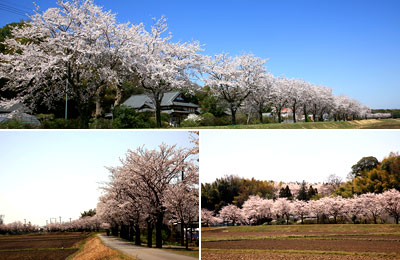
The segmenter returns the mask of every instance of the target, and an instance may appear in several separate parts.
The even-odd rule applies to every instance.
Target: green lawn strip
[[[220,254],[227,253],[273,253],[296,254],[304,254],[327,255],[336,255],[359,256],[380,257],[389,258],[396,258],[400,257],[400,255],[392,253],[391,254],[385,253],[360,252],[333,251],[325,251],[303,250],[271,250],[249,249],[212,249],[202,248],[202,252],[207,252],[222,253]]]
[[[163,247],[162,250],[164,250],[168,252],[176,253],[177,254],[189,256],[197,258],[199,258],[199,250],[198,248],[194,248],[186,250],[186,248],[170,247],[171,248],[165,247]]]
[[[297,224],[290,225],[271,225],[249,226],[234,226],[224,227],[229,232],[268,232],[276,231],[281,232],[338,232],[340,231],[348,233],[353,232],[382,232],[382,230],[387,231],[400,231],[400,226],[395,224],[356,224],[358,225],[350,224],[303,224],[305,225]],[[208,228],[203,228],[202,231],[208,231]]]
[[[202,237],[202,242],[206,242],[229,241],[252,240],[257,240],[278,239],[282,240],[289,239],[305,239],[328,240],[353,240],[376,241],[400,241],[400,239],[380,238],[342,238],[349,236],[373,236],[396,235],[400,235],[400,233],[370,233],[368,234],[343,234],[309,235],[293,235],[271,236],[242,236],[218,237],[214,237],[206,238]]]
[[[198,129],[361,129],[359,128],[365,129],[372,128],[370,129],[383,128],[400,128],[400,119],[386,119],[382,120],[359,120],[338,122],[333,121],[325,122],[309,122],[287,123],[272,123],[262,124],[240,125],[214,126],[208,126],[192,127]]]

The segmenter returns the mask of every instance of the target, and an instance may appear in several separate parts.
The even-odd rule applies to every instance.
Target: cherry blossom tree
[[[161,128],[161,102],[165,93],[177,89],[191,89],[196,85],[191,82],[191,78],[200,68],[200,63],[201,57],[198,53],[201,49],[200,44],[196,42],[175,43],[171,42],[172,35],[168,34],[164,38],[163,34],[168,30],[165,17],[161,17],[151,28],[150,33],[143,29],[141,37],[141,45],[127,50],[124,63],[128,65],[131,64],[130,69],[131,73],[138,76],[141,87],[147,91],[151,98],[156,109],[156,116],[157,126]],[[128,38],[133,41],[132,45],[136,46],[137,38],[137,32],[133,30],[133,37]]]
[[[281,123],[282,121],[281,117],[281,113],[282,109],[286,107],[288,104],[290,95],[289,92],[289,88],[290,82],[289,80],[285,78],[280,77],[275,79],[271,92],[271,96],[272,104],[278,117],[278,122]]]
[[[372,218],[375,225],[376,223],[377,225],[377,219],[382,215],[383,211],[382,204],[381,206],[380,199],[380,195],[379,195],[372,193],[366,193],[359,196],[359,197],[362,201],[363,207],[366,213],[366,216]]]
[[[266,70],[264,66],[267,60],[263,60],[251,54],[246,54],[232,58],[225,53],[221,53],[213,58],[209,57],[204,58],[204,70],[208,76],[204,80],[206,85],[211,86],[214,93],[217,97],[226,101],[229,105],[231,116],[231,123],[236,125],[236,113],[243,103],[249,96],[253,92],[261,86],[262,82],[260,79],[265,75]]]
[[[387,213],[395,219],[396,224],[399,224],[400,212],[400,193],[398,190],[392,189],[383,193],[379,196],[379,200],[382,207]]]
[[[9,78],[8,87],[18,92],[21,99],[30,103],[32,108],[38,105],[43,104],[50,108],[54,106],[56,101],[63,100],[66,95],[77,103],[77,107],[82,121],[82,127],[86,126],[89,113],[89,105],[96,99],[98,104],[100,90],[110,84],[118,84],[119,78],[115,69],[119,63],[119,49],[125,40],[122,36],[127,29],[127,25],[117,25],[115,15],[108,11],[104,11],[91,0],[74,0],[70,1],[58,0],[58,7],[46,9],[42,14],[37,6],[36,14],[30,17],[31,21],[21,28],[15,28],[13,32],[14,38],[5,40],[9,49],[18,50],[11,54],[1,55],[1,59],[5,61],[0,64],[4,77]],[[18,39],[28,39],[27,43]]]
[[[101,207],[98,211],[100,215],[110,206],[109,210],[116,209],[109,217],[108,213],[104,214],[106,220],[114,222],[122,227],[135,224],[136,233],[141,225],[145,223],[148,233],[148,246],[152,247],[152,233],[154,225],[156,230],[156,247],[162,247],[161,229],[167,214],[172,214],[173,217],[181,220],[183,224],[193,222],[198,216],[198,196],[196,196],[195,187],[198,182],[198,168],[192,155],[196,153],[197,148],[191,149],[179,149],[174,146],[170,146],[163,144],[156,150],[148,150],[143,148],[139,148],[135,151],[129,150],[124,160],[121,160],[122,166],[108,169],[112,172],[110,183],[105,188],[107,194]]]
[[[259,79],[260,81],[259,86],[256,90],[251,93],[248,100],[247,99],[248,105],[248,106],[256,111],[257,111],[259,118],[260,123],[263,123],[263,115],[264,109],[270,105],[271,101],[271,92],[274,80],[274,76],[270,73],[266,73],[266,74],[260,77]]]
[[[278,198],[274,203],[273,207],[273,211],[278,215],[284,217],[282,218],[286,218],[286,222],[288,226],[289,223],[289,220],[293,209],[291,203],[288,199],[284,198]]]
[[[208,210],[203,208],[202,210],[201,208],[201,220],[206,226],[210,226],[210,224],[216,224],[222,221],[219,218],[215,217],[212,211]]]
[[[222,207],[219,213],[219,217],[225,222],[232,223],[232,225],[235,225],[237,223],[244,222],[242,221],[246,218],[245,217],[242,212],[241,209],[236,206],[232,204],[229,204],[229,205]]]
[[[304,218],[310,214],[311,210],[309,203],[305,201],[299,200],[294,200],[292,206],[292,211],[293,215],[300,218],[301,220],[301,224],[304,224]]]

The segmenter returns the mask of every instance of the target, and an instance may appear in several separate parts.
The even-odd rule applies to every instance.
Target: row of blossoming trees
[[[189,230],[193,223],[198,221],[198,167],[195,159],[192,155],[198,152],[191,149],[181,149],[163,144],[156,150],[147,150],[139,147],[136,151],[129,150],[125,159],[121,160],[122,166],[110,168],[111,176],[110,181],[104,189],[105,193],[101,198],[96,210],[98,217],[110,226],[113,234],[117,236],[120,229],[120,236],[132,240],[135,236],[135,243],[141,245],[140,235],[142,229],[147,229],[147,246],[152,247],[152,237],[154,227],[156,232],[156,247],[162,247],[162,229],[167,225],[181,223],[181,240],[183,244],[184,229]],[[188,242],[186,239],[186,247]]]
[[[400,191],[393,189],[380,194],[368,193],[346,199],[339,197],[325,197],[321,199],[308,201],[294,200],[292,201],[285,198],[281,198],[274,200],[264,199],[258,196],[250,196],[241,208],[231,204],[223,207],[215,217],[213,212],[206,209],[202,209],[202,223],[207,226],[221,224],[234,224],[257,225],[275,220],[285,220],[288,225],[290,219],[299,220],[304,224],[304,219],[309,218],[316,219],[317,223],[326,223],[351,222],[355,223],[366,222],[378,223],[378,219],[382,223],[386,223],[389,217],[393,218],[398,225],[400,214]]]
[[[102,223],[99,217],[95,215],[91,217],[85,217],[75,220],[69,222],[55,223],[49,223],[42,227],[38,225],[30,224],[32,223],[25,224],[20,221],[16,221],[11,223],[5,224],[0,224],[0,234],[19,234],[32,233],[41,231],[54,232],[84,232],[99,231],[101,227]]]
[[[90,114],[90,105],[95,104],[95,117],[102,116],[102,96],[107,88],[115,92],[114,106],[121,104],[123,93],[123,83],[127,81],[135,82],[151,96],[156,109],[157,125],[161,127],[161,101],[165,92],[178,89],[192,90],[199,87],[194,82],[194,77],[201,80],[212,89],[213,94],[228,105],[232,119],[232,124],[236,124],[236,112],[242,107],[249,111],[259,112],[261,122],[264,107],[273,107],[280,121],[282,108],[289,107],[293,110],[294,122],[299,111],[304,115],[313,114],[313,118],[322,118],[325,113],[338,120],[364,117],[369,108],[344,95],[334,96],[331,89],[299,80],[272,76],[265,68],[266,61],[251,54],[232,57],[225,53],[220,54],[213,57],[200,55],[201,47],[197,41],[172,43],[170,34],[163,36],[167,29],[165,17],[158,20],[148,32],[143,24],[118,24],[115,15],[94,4],[92,0],[74,0],[70,1],[58,0],[58,7],[49,9],[43,12],[37,11],[26,25],[13,30],[13,37],[5,41],[8,54],[0,54],[0,78],[8,79],[6,89],[17,93],[16,99],[6,101],[8,105],[21,100],[33,108],[44,105],[51,109],[64,100],[67,93],[69,99],[74,101],[84,127]]]

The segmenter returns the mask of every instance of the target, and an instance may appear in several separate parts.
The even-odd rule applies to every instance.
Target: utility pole
[[[66,94],[65,109],[65,120],[67,120],[67,116],[68,102],[68,76],[67,74],[66,85],[66,89],[65,87]]]

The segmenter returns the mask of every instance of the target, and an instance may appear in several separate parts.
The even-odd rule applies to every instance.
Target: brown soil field
[[[76,252],[79,249],[59,249],[57,250],[40,250],[18,251],[14,252],[10,251],[0,251],[0,260],[42,260],[46,259],[57,260],[64,260],[70,255]]]
[[[207,252],[202,252],[202,259],[213,260],[227,259],[232,260],[284,260],[290,259],[301,260],[383,260],[379,257],[359,256],[337,255],[322,255],[302,254],[272,253],[261,253],[257,252],[247,253],[222,252],[209,252],[205,251]]]
[[[376,259],[391,258],[400,259],[400,225],[380,224],[376,225],[366,224],[352,225],[354,224],[325,224],[321,225],[316,224],[312,225],[282,225],[246,226],[202,228],[202,259],[209,259],[213,260],[220,259],[273,259],[294,259],[298,260],[307,259],[330,259],[334,260],[339,259],[348,259],[353,260],[364,259],[369,260]]]
[[[73,235],[67,232],[63,237],[62,233],[56,233],[52,234],[36,235],[14,236],[4,236],[0,238],[0,250],[11,249],[16,249],[39,248],[69,248],[74,246],[78,242],[86,238],[88,234],[84,233],[76,233]]]
[[[265,240],[251,240],[229,241],[206,242],[202,242],[202,248],[215,249],[248,249],[271,250],[305,250],[328,251],[364,252],[385,253],[391,254],[392,253],[400,254],[400,242],[396,241],[384,241],[350,240],[324,240],[302,239],[269,239]]]
[[[12,236],[13,235],[0,236],[0,260],[11,259],[19,259],[34,260],[49,259],[62,260],[64,259],[78,250],[77,246],[78,246],[80,242],[88,237],[88,233],[47,233],[43,234],[36,234]]]

